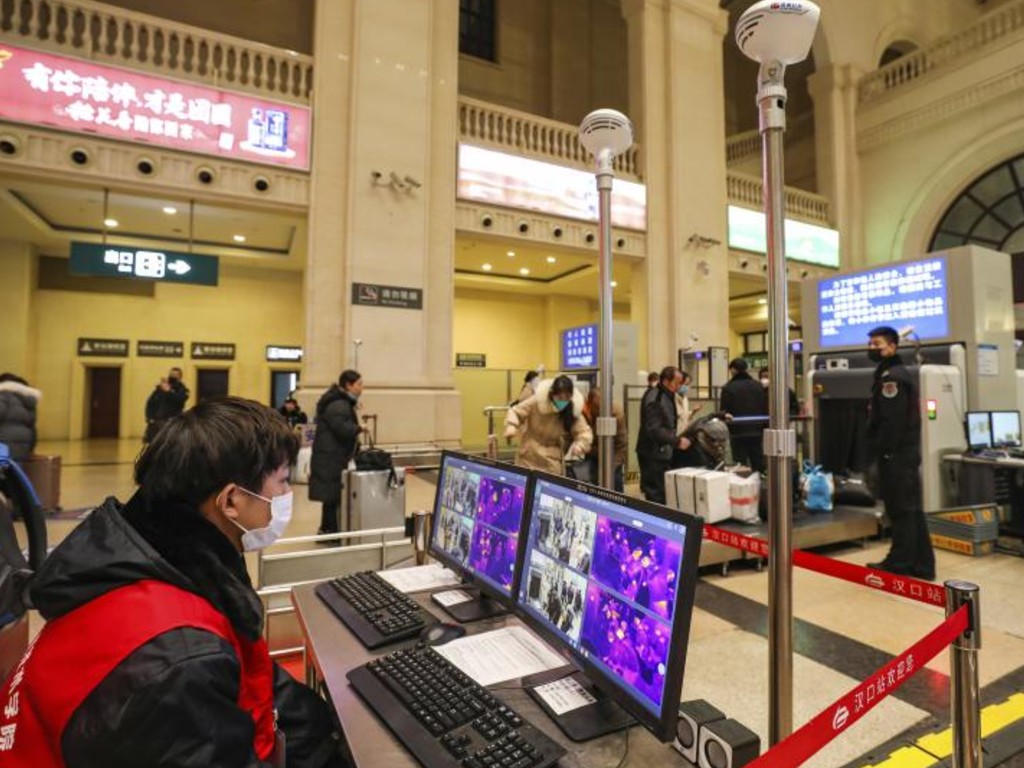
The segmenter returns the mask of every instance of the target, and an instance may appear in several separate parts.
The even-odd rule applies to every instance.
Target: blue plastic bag
[[[805,460],[801,480],[802,495],[805,509],[811,512],[831,512],[833,508],[834,480],[832,474],[822,470],[821,466],[814,465]]]

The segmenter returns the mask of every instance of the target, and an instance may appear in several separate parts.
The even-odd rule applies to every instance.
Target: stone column
[[[0,241],[0,283],[3,287],[3,331],[0,335],[0,372],[13,372],[33,382],[35,377],[34,332],[32,321],[32,298],[35,292],[37,271],[36,261],[32,246],[27,242]]]
[[[830,199],[832,224],[840,233],[841,266],[844,270],[868,265],[864,249],[859,161],[856,142],[857,85],[864,72],[854,65],[836,65],[818,70],[807,80],[814,105],[816,162],[818,192]]]
[[[457,117],[458,1],[389,0],[317,0],[314,46],[314,153],[306,284],[306,336],[302,399],[308,408],[344,368],[354,365],[354,343],[359,340],[359,368],[365,379],[364,411],[378,414],[379,440],[384,443],[457,442],[461,431],[458,396],[451,378]],[[353,282],[388,287],[376,293],[383,302],[422,300],[421,310],[353,304]]]
[[[728,26],[728,14],[719,9],[717,0],[622,0],[629,33],[631,116],[637,127],[647,192],[648,218],[648,253],[644,275],[637,275],[647,307],[646,366],[655,370],[676,361],[678,348],[690,345],[691,333],[699,337],[698,347],[729,345],[726,166],[722,45]]]

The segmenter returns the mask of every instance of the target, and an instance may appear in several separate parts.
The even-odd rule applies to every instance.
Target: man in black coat
[[[720,401],[720,411],[725,412],[727,420],[737,417],[763,417],[767,420],[768,412],[768,399],[766,390],[759,381],[753,379],[748,372],[748,362],[742,358],[735,358],[730,364],[731,379],[722,389]],[[756,472],[764,472],[765,465],[763,449],[763,441],[764,423],[730,423],[731,444],[733,461],[747,466]]]
[[[185,404],[189,396],[189,391],[182,381],[182,369],[178,367],[173,367],[166,378],[162,378],[160,382],[148,398],[145,408],[145,414],[147,425],[144,437],[144,442],[151,442],[157,433],[167,421],[183,412]]]
[[[338,513],[340,506],[342,487],[342,472],[356,453],[359,433],[363,431],[356,412],[356,407],[363,388],[362,376],[354,370],[345,370],[339,378],[338,384],[333,386],[322,395],[316,407],[316,429],[312,450],[309,484],[309,499],[323,503],[319,534],[335,533],[339,531]]]
[[[915,383],[898,353],[899,333],[891,327],[883,326],[869,331],[869,358],[878,364],[874,376],[868,426],[868,437],[872,455],[878,466],[879,486],[886,513],[891,522],[892,540],[890,551],[880,563],[868,563],[869,567],[930,580],[935,579],[935,559],[922,506],[922,491],[920,474],[921,454],[921,420],[919,394]]]
[[[643,396],[641,407],[641,424],[636,445],[636,452],[641,472],[641,489],[646,499],[662,504],[666,502],[664,474],[670,469],[674,447],[686,452],[690,447],[690,439],[677,436],[677,412],[675,395],[682,383],[683,376],[680,370],[672,365],[661,370],[657,387],[649,388]]]

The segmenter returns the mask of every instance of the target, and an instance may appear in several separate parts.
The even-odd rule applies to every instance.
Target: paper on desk
[[[524,627],[514,626],[462,637],[434,649],[480,685],[487,686],[500,682],[519,678],[564,666],[566,661]]]
[[[384,571],[377,571],[379,576],[403,593],[409,593],[456,585],[460,580],[456,574],[437,563],[427,565]]]

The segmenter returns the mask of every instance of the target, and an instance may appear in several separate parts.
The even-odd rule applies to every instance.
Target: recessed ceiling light
[[[767,299],[765,298],[759,298],[757,302],[761,305],[766,305],[767,303]]]
[[[514,251],[510,250],[507,252],[507,256],[509,257],[513,257],[516,255]]]
[[[480,268],[484,271],[491,271],[492,267],[493,266],[489,263],[484,263]]]
[[[119,226],[118,220],[111,218],[106,218],[103,223],[105,227],[110,228],[115,228]]]
[[[166,206],[162,208],[163,212],[168,215],[175,215],[177,212],[177,208],[170,206]]]
[[[548,264],[555,264],[557,260],[556,257],[552,256],[548,256],[546,260]]]
[[[242,243],[246,242],[246,237],[243,235],[239,235],[237,234],[233,236],[233,240],[238,243]]]
[[[524,267],[519,270],[520,274],[525,276],[530,274],[530,270],[529,269]]]
[[[616,288],[618,285],[617,281],[612,280],[610,284],[612,288]]]

